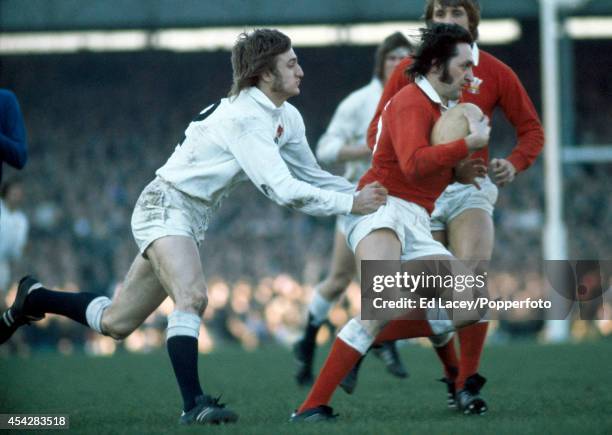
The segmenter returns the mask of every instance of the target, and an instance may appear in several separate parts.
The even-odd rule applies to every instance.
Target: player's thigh
[[[371,232],[362,239],[358,244],[355,251],[355,265],[360,279],[361,277],[361,269],[360,265],[362,260],[394,260],[399,261],[402,253],[402,246],[400,241],[396,232],[388,228],[380,228]]]
[[[163,287],[155,275],[151,263],[138,254],[132,264],[121,287],[116,293],[111,304],[105,311],[103,321],[106,326],[104,330],[121,330],[123,335],[130,332],[144,322],[149,315],[163,302],[167,295]]]
[[[473,209],[467,209],[450,221],[447,225],[447,230],[448,246],[452,253],[460,260],[490,260],[492,254],[494,242],[494,227],[492,217],[487,211],[475,208]]]
[[[174,301],[177,309],[189,312],[202,312],[207,302],[206,297],[206,285],[197,244],[192,238],[184,236],[167,236],[156,240],[147,248],[146,253],[152,265],[156,275],[167,292]]]
[[[363,260],[399,260],[401,256],[402,246],[396,232],[388,228],[380,228],[371,232],[360,241],[356,247],[355,256],[358,263]]]
[[[326,277],[317,287],[318,293],[329,301],[333,300],[343,293],[355,275],[355,268],[354,255],[347,245],[345,236],[342,232],[337,230],[335,233],[333,250],[329,274]]]
[[[447,246],[447,238],[446,231],[432,231],[431,233],[434,240],[435,240],[440,243],[444,246]]]
[[[336,231],[335,233],[331,269],[331,274],[332,278],[342,280],[350,281],[355,273],[355,256],[348,246],[346,241],[346,237],[341,231]]]

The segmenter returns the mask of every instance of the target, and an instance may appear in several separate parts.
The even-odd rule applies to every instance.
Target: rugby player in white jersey
[[[235,422],[239,416],[202,390],[197,370],[198,340],[202,315],[207,305],[207,289],[198,249],[212,214],[236,184],[249,179],[268,197],[279,204],[313,215],[367,214],[376,210],[386,202],[386,189],[374,182],[355,194],[353,185],[341,177],[334,176],[320,169],[307,143],[302,116],[285,100],[298,94],[303,72],[287,36],[275,30],[260,29],[247,34],[241,34],[232,50],[233,84],[229,97],[205,109],[189,124],[184,137],[168,160],[156,173],[156,177],[142,192],[136,204],[132,218],[132,231],[140,252],[136,257],[123,283],[123,287],[113,299],[90,293],[70,293],[47,290],[33,277],[24,277],[20,283],[15,302],[0,318],[0,343],[5,342],[20,325],[42,319],[46,313],[61,314],[83,324],[102,334],[118,339],[128,337],[169,295],[175,303],[174,311],[168,316],[167,348],[184,404],[179,422],[183,424]]]

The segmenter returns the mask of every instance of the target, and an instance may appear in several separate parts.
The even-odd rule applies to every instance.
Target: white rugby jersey
[[[203,110],[198,117],[191,122],[185,132],[185,137],[164,165],[156,171],[156,175],[180,191],[202,200],[215,209],[238,183],[250,179],[261,192],[277,203],[313,215],[325,216],[351,213],[355,186],[342,178],[328,173],[320,168],[307,143],[303,119],[297,109],[286,101],[278,108],[259,88],[251,87],[244,90],[235,98],[225,98]]]
[[[366,145],[367,139],[367,130],[370,122],[374,115],[383,90],[382,82],[377,78],[373,78],[369,84],[351,93],[339,104],[325,133],[320,139],[317,146],[317,156],[322,163],[331,164],[337,161],[340,149],[344,146],[353,146]],[[344,177],[351,181],[356,183],[371,165],[371,159],[363,160],[346,161]]]
[[[21,256],[27,240],[29,228],[28,217],[20,210],[10,210],[1,199],[0,202],[0,296],[3,290],[7,290],[11,280],[10,272],[11,270],[11,263],[18,260]]]

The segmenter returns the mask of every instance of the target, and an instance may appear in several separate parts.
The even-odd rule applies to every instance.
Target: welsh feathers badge
[[[477,77],[474,77],[470,82],[470,83],[466,90],[468,93],[475,94],[479,94],[480,92],[480,88],[483,82],[483,80]]]

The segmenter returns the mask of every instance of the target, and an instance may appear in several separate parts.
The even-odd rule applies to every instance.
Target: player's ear
[[[435,74],[441,74],[443,69],[443,64],[442,64],[439,62],[435,61],[432,63],[431,70],[429,70]]]
[[[266,83],[272,83],[274,80],[274,74],[271,70],[267,70],[261,74],[260,79],[262,81]]]

